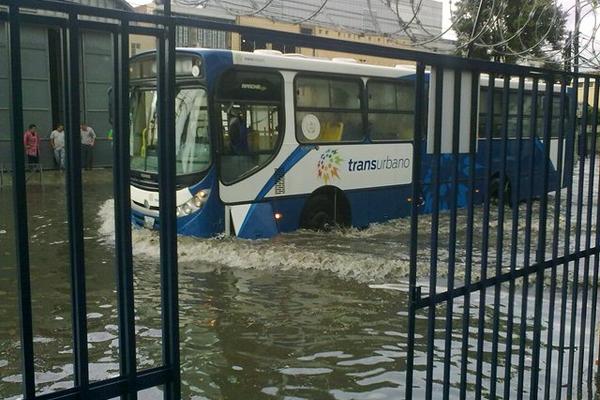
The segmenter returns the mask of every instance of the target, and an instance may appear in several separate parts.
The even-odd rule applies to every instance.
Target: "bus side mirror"
[[[114,106],[113,95],[113,89],[111,88],[109,88],[107,92],[108,100],[109,124],[113,125],[113,117],[114,109],[113,104]]]

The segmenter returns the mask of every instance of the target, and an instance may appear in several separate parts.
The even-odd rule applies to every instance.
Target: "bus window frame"
[[[211,124],[215,137],[215,162],[216,170],[219,182],[225,186],[231,186],[236,184],[261,171],[265,168],[270,165],[280,152],[286,135],[285,82],[281,69],[266,67],[245,66],[241,65],[235,65],[221,71],[215,80],[213,92],[210,96],[209,112],[211,113],[208,118],[212,120]],[[263,165],[258,168],[247,171],[235,179],[226,183],[222,180],[221,167],[221,161],[223,145],[223,128],[220,105],[225,102],[240,102],[245,104],[272,105],[278,104],[279,108],[278,113],[279,126],[282,127],[278,135],[277,142],[273,149],[273,154]],[[279,103],[272,101],[264,101],[236,99],[224,99],[217,96],[220,83],[226,73],[233,71],[273,73],[280,78],[280,90],[281,100]]]
[[[401,84],[403,82],[412,82],[415,90],[415,97],[416,95],[416,82],[413,80],[408,80],[403,77],[395,78],[387,78],[367,77],[367,81],[365,85],[365,97],[366,105],[365,110],[367,125],[370,112],[377,114],[392,114],[411,115],[413,118],[412,125],[413,123],[413,132],[412,139],[383,139],[385,140],[373,139],[371,132],[367,132],[369,142],[378,144],[393,143],[413,143],[415,139],[414,122],[415,111],[408,111],[388,110],[378,109],[370,110],[369,105],[369,91],[368,87],[370,82],[381,83]]]
[[[365,76],[352,74],[336,74],[325,72],[295,70],[296,73],[293,80],[293,90],[292,94],[293,100],[293,109],[294,133],[296,141],[301,145],[314,145],[318,146],[343,145],[351,145],[368,144],[371,142],[366,128],[366,93],[364,80]],[[329,142],[307,141],[300,138],[304,136],[297,129],[296,113],[299,112],[323,112],[360,113],[360,118],[363,134],[363,139],[354,141],[333,141]],[[308,77],[324,79],[325,78],[331,79],[331,78],[348,81],[355,81],[360,83],[360,106],[358,109],[336,108],[302,107],[298,107],[297,102],[297,78],[303,78]]]

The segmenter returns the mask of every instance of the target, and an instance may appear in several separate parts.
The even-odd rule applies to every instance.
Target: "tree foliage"
[[[555,67],[561,60],[562,54],[559,50],[565,46],[566,26],[566,13],[552,0],[535,0],[531,1],[515,0],[459,0],[453,12],[458,43],[457,52],[462,55],[489,60],[513,63],[536,60],[545,65]],[[559,54],[558,58],[548,59],[548,54]],[[483,2],[477,19],[480,1]],[[479,20],[474,30],[475,20]]]

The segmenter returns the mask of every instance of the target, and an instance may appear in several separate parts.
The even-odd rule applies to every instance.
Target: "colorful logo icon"
[[[341,164],[343,160],[338,153],[338,149],[327,149],[321,156],[318,162],[317,167],[317,176],[324,181],[325,184],[328,184],[334,178],[341,179],[339,173]]]

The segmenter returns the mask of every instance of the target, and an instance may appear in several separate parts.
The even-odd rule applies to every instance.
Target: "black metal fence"
[[[591,148],[595,150],[598,119],[598,77],[502,65],[465,65],[452,69],[454,88],[451,149],[444,154],[441,144],[444,136],[442,119],[444,74],[449,64],[442,58],[433,64],[417,63],[417,116],[425,103],[425,65],[437,72],[433,77],[435,117],[429,131],[433,144],[430,182],[422,181],[417,167],[413,172],[413,195],[416,199],[428,184],[431,195],[431,228],[426,228],[427,240],[419,240],[421,214],[417,203],[413,203],[412,220],[407,385],[406,398],[538,398],[553,399],[592,396],[594,384],[598,266],[598,178],[595,151],[588,154],[585,145],[590,135]],[[459,110],[462,96],[472,97],[471,106],[485,104],[484,116],[479,125],[472,121],[467,152],[460,153],[461,113],[477,116],[477,109]],[[423,385],[414,385],[415,340],[423,340],[427,349]],[[479,84],[486,90],[463,92],[461,88],[461,71],[469,70],[475,86],[485,74],[488,84]],[[581,116],[577,116],[577,82],[583,79],[583,104],[593,104],[591,113],[584,107]],[[415,326],[419,319],[427,320],[425,337],[417,339]],[[450,226],[441,227],[438,220],[441,212],[450,213]],[[423,245],[430,251],[427,261],[417,256]],[[417,132],[424,132],[424,125],[418,117],[415,122]],[[416,140],[414,156],[417,161],[422,153]],[[465,187],[462,210],[460,191],[461,183]],[[440,191],[449,182],[443,201]],[[479,165],[484,171],[479,176],[475,170]],[[447,256],[440,258],[440,250],[447,250]],[[458,168],[465,168],[469,171],[462,176]],[[477,101],[478,93],[488,98]]]
[[[18,205],[15,214],[17,261],[20,306],[23,395],[25,399],[41,398],[80,399],[137,398],[137,391],[162,385],[166,398],[175,399],[180,397],[175,196],[175,164],[174,137],[165,133],[174,129],[173,101],[161,101],[158,107],[161,124],[160,154],[161,258],[162,340],[163,366],[138,372],[136,368],[136,353],[130,211],[129,172],[129,119],[128,88],[129,32],[136,32],[157,37],[159,42],[160,98],[174,99],[174,21],[161,17],[154,28],[131,27],[137,16],[116,10],[100,9],[66,2],[14,1],[2,1],[8,10],[2,12],[2,18],[8,22],[8,46],[10,65],[10,130],[13,134],[12,148],[14,204]],[[43,395],[36,395],[35,369],[34,362],[29,251],[29,234],[27,224],[27,200],[25,180],[25,163],[21,134],[24,130],[21,48],[20,30],[23,23],[58,26],[62,39],[62,74],[68,78],[64,80],[65,129],[73,134],[67,135],[66,152],[66,171],[71,272],[74,369],[74,388]],[[113,88],[118,95],[113,105],[115,138],[114,143],[114,178],[119,334],[120,377],[91,383],[89,373],[85,273],[80,135],[80,107],[81,29],[109,32],[113,40],[114,81]],[[146,22],[153,22],[152,17],[146,17]],[[36,15],[31,9],[42,11]]]
[[[416,64],[415,137],[429,139],[413,141],[413,200],[411,220],[410,296],[406,386],[406,398],[494,397],[569,398],[591,388],[594,372],[596,315],[600,237],[597,233],[600,177],[594,154],[575,153],[577,141],[586,143],[590,131],[595,133],[598,121],[599,77],[523,66],[507,65],[319,37],[170,16],[170,1],[165,1],[164,15],[145,15],[56,1],[0,0],[7,10],[0,12],[0,18],[8,22],[13,181],[20,300],[23,394],[25,399],[106,399],[114,397],[136,398],[138,390],[163,385],[167,399],[180,397],[175,180],[175,139],[167,133],[174,130],[175,61],[174,28],[179,25],[247,34],[268,41],[275,37],[291,46],[316,48],[398,59]],[[24,131],[19,28],[23,22],[58,26],[63,39],[63,62],[66,126],[71,133],[67,145],[67,179],[72,290],[75,387],[36,397],[35,387],[29,263],[25,164],[20,135]],[[110,32],[113,40],[114,80],[114,181],[119,323],[120,377],[90,384],[88,367],[84,243],[83,237],[81,157],[79,153],[80,95],[80,33],[82,29]],[[129,34],[157,37],[158,58],[161,273],[163,365],[152,370],[136,371],[129,182]],[[591,114],[585,106],[577,119],[578,84],[584,82],[582,103],[593,103]],[[450,124],[442,120],[442,110],[452,104]],[[415,355],[415,342],[424,340],[426,353]],[[439,226],[440,213],[449,213],[449,226]],[[423,116],[427,109],[435,116],[427,124]],[[48,15],[27,13],[31,8],[46,11]],[[451,102],[442,95],[452,86]],[[427,179],[422,179],[424,166],[431,169]],[[415,358],[422,357],[424,363],[416,365]],[[590,101],[590,82],[595,83]],[[596,134],[590,139],[595,149]],[[417,327],[427,333],[418,336]]]

